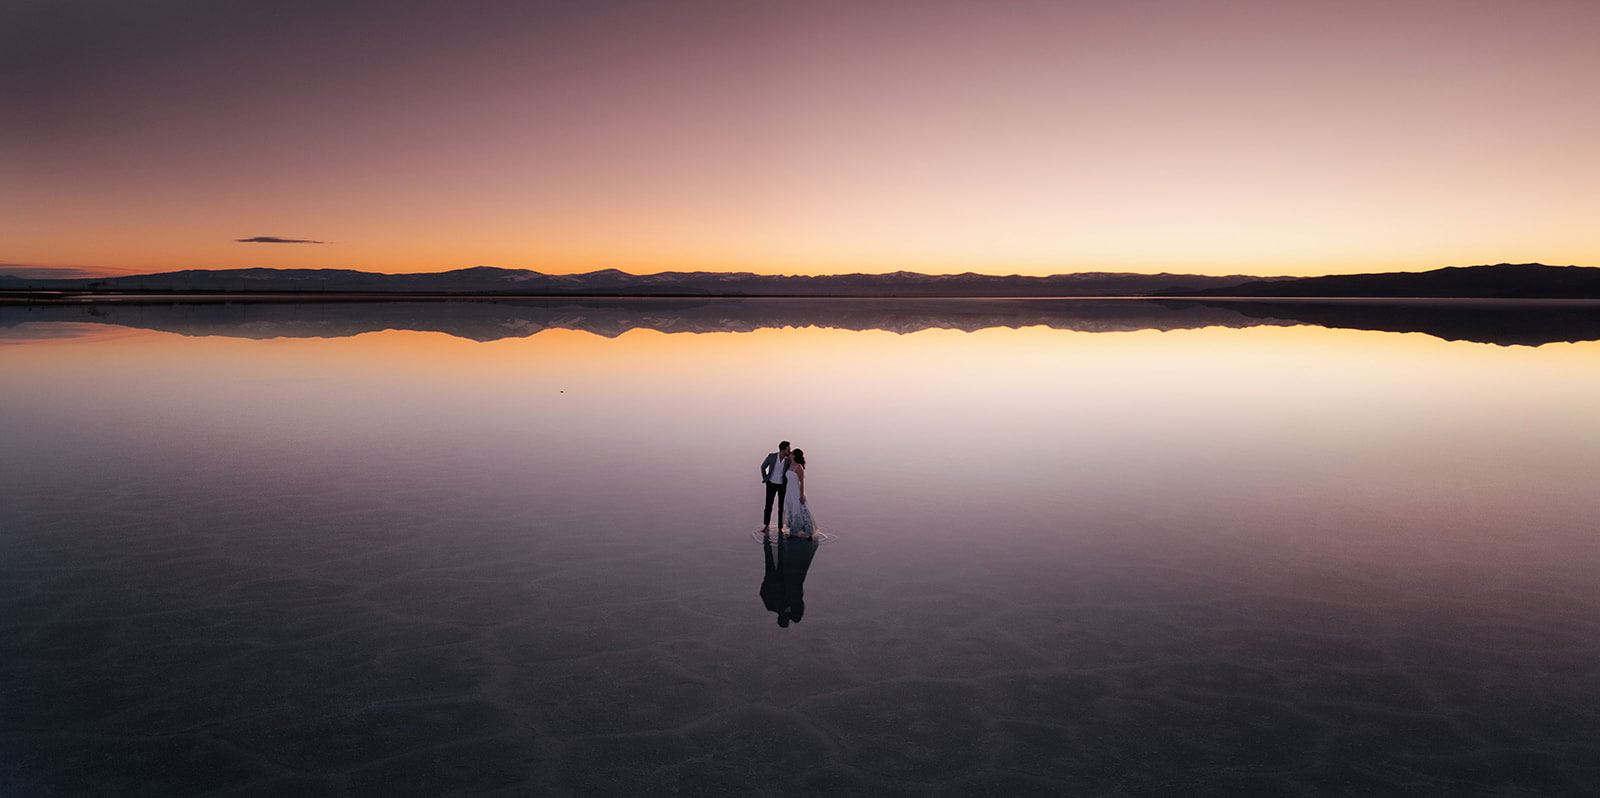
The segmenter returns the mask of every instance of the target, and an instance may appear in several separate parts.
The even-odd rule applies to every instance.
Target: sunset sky
[[[1379,271],[1514,261],[1600,266],[1600,2],[1450,0],[1189,2],[454,2],[104,2],[0,0],[0,263],[129,271],[266,266],[413,272],[491,265],[551,272],[696,269],[791,273],[907,270],[1039,274],[1093,270],[1273,274]],[[240,243],[262,235],[326,243]]]

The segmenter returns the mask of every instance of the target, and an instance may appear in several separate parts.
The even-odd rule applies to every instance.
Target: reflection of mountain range
[[[214,335],[262,339],[280,337],[340,337],[391,329],[441,332],[478,341],[530,336],[547,329],[580,330],[610,337],[638,328],[667,332],[743,332],[766,328],[810,326],[905,333],[926,329],[978,330],[987,328],[1041,326],[1066,330],[1101,332],[1308,324],[1339,328],[1426,333],[1450,340],[1531,345],[1561,341],[1600,340],[1600,301],[1485,301],[1463,300],[1397,301],[1050,299],[749,299],[543,299],[436,301],[211,302],[0,305],[0,330],[27,322],[94,322],[198,336]]]
[[[1547,343],[1600,340],[1600,300],[1347,299],[1321,300],[1272,299],[1237,301],[1205,300],[1202,304],[1228,309],[1267,323],[1302,323],[1327,327],[1392,332],[1419,332],[1445,339],[1499,344],[1536,346]]]
[[[0,307],[0,326],[25,321],[99,322],[185,334],[261,338],[286,337],[338,337],[388,329],[435,331],[480,341],[529,336],[546,329],[572,329],[612,337],[637,328],[668,332],[747,332],[765,328],[813,326],[854,330],[881,330],[904,333],[933,328],[971,331],[997,327],[1043,326],[1084,331],[1166,330],[1218,325],[1251,326],[1261,323],[1227,310],[1192,307],[1180,313],[1155,302],[1135,300],[834,299],[753,298],[749,299],[601,299],[595,298],[450,301],[296,302],[234,302],[150,304],[94,303]]]

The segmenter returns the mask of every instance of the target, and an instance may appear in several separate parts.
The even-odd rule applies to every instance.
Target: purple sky
[[[1600,264],[1599,46],[1600,2],[1352,2],[592,3],[74,2],[4,3],[0,38],[0,262],[129,270],[247,266],[310,266],[420,272],[485,264],[550,271],[712,269],[813,273],[894,270],[1049,273],[1100,269],[1284,274],[1409,269],[1503,261]],[[260,237],[328,242],[318,245],[240,242]]]

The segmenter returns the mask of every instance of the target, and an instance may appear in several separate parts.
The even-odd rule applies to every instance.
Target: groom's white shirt
[[[775,484],[784,484],[785,480],[786,463],[783,459],[780,453],[772,453],[774,464],[769,475],[768,482]]]

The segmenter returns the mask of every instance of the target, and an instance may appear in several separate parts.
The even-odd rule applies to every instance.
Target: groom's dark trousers
[[[778,506],[779,526],[782,527],[784,499],[787,486],[783,483],[773,483],[765,480],[766,492],[765,506],[763,518],[765,526],[770,526],[774,500],[776,496]]]

